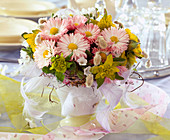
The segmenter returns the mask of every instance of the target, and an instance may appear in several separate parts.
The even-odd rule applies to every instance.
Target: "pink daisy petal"
[[[109,47],[110,46],[112,49],[112,54],[117,57],[118,56],[122,55],[120,54],[122,53],[126,50],[127,50],[128,43],[129,41],[129,37],[125,30],[123,29],[117,29],[113,27],[112,27],[108,29],[104,29],[101,34],[102,34],[102,35],[106,41]]]
[[[44,28],[41,31],[41,37],[46,40],[53,40],[57,41],[63,34],[67,33],[68,30],[67,27],[69,23],[68,24],[68,20],[59,18],[55,17],[57,18],[51,18],[44,24]]]
[[[55,56],[54,55],[54,52],[55,42],[51,40],[52,41],[47,40],[43,40],[45,41],[42,41],[42,43],[38,45],[35,51],[34,56],[35,62],[37,62],[37,64],[40,69],[44,67],[45,66],[49,66],[49,65],[51,61],[51,57]]]
[[[63,53],[63,56],[66,57],[73,52],[72,58],[70,59],[74,59],[76,61],[81,57],[82,57],[86,58],[87,56],[85,52],[85,51],[90,49],[90,45],[87,40],[85,40],[83,35],[79,34],[80,33],[75,34],[71,33],[73,34],[66,34],[61,37],[59,41],[55,50],[55,53],[58,54]]]
[[[100,30],[98,26],[97,25],[93,25],[91,22],[90,24],[88,24],[79,28],[78,27],[75,31],[75,33],[79,33],[85,36],[85,39],[87,39],[91,45],[95,40],[96,40],[100,33]]]
[[[72,17],[68,17],[69,24],[68,28],[69,30],[73,30],[80,27],[84,25],[88,19],[84,16],[76,15]]]

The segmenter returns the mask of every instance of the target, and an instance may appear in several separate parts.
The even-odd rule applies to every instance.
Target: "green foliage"
[[[65,61],[70,61],[71,58],[73,54],[73,52],[65,58]]]
[[[56,58],[57,57],[52,57],[51,60],[51,62],[54,62]]]
[[[73,64],[70,62],[66,62],[66,67],[69,68],[71,68],[69,67]]]
[[[33,60],[33,52],[31,47],[26,47],[28,48],[22,48],[22,51],[25,51]]]
[[[115,79],[120,80],[124,80],[123,76],[122,78],[116,71],[115,75]]]
[[[131,51],[136,48],[137,48],[138,44],[140,44],[140,43],[133,40],[130,40],[129,47],[128,45],[128,50]]]
[[[107,14],[108,16],[107,12],[107,11],[108,10],[104,9],[104,16],[103,17],[107,18]]]
[[[71,65],[69,69],[71,75],[74,75],[76,72],[77,66],[75,62],[73,61],[72,60]]]
[[[58,78],[56,79],[62,82],[64,81],[65,75],[63,73],[59,72],[55,72],[55,76]]]
[[[51,74],[49,73],[54,74],[55,74],[55,70],[54,69],[50,70],[50,67],[46,67],[46,66],[42,68],[42,71],[47,74]]]
[[[137,71],[137,69],[135,68],[133,68],[133,71]]]
[[[37,29],[38,30],[33,30],[31,31],[35,34],[37,34],[41,31]]]
[[[79,70],[77,73],[77,76],[81,79],[85,78],[84,77],[84,72],[83,72]]]
[[[88,58],[92,58],[92,53],[87,50],[86,50],[85,54],[86,53]]]
[[[27,39],[29,39],[24,36],[28,34],[29,33],[25,32],[24,33],[23,32],[21,36],[26,40]]]
[[[104,82],[105,78],[99,78],[97,79],[96,80],[97,84],[97,88],[99,88]]]
[[[115,57],[114,59],[113,57],[113,61],[123,62],[127,59],[122,58],[118,57],[120,58]]]
[[[118,58],[113,58],[114,67],[115,66],[119,66],[125,62],[127,60],[125,59],[120,57]]]

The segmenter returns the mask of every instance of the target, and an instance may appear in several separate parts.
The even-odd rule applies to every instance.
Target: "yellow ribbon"
[[[0,75],[0,114],[4,114],[6,112],[13,127],[0,127],[0,132],[18,132],[16,133],[30,132],[36,134],[41,134],[43,135],[54,129],[58,126],[60,122],[53,123],[45,125],[44,126],[43,122],[41,127],[31,128],[28,125],[28,123],[22,113],[24,100],[20,93],[20,82],[14,80],[5,76]],[[169,140],[170,138],[170,120],[168,119],[162,118],[153,114],[149,112],[145,112],[147,113],[131,127],[127,129],[124,133],[143,134],[147,134],[151,133],[157,135],[157,137],[154,137],[148,140]],[[30,96],[35,98],[39,97],[44,102],[47,109],[49,109],[49,114],[55,115],[61,117],[60,111],[61,109],[60,104],[53,104],[48,101],[48,90],[47,88],[46,92],[43,97],[41,97],[41,93],[30,93]],[[138,100],[136,103],[144,104],[147,105],[147,103],[142,101],[135,97],[137,95],[134,95],[130,98],[133,99],[133,97]],[[120,102],[116,107],[115,109],[119,109],[123,107],[124,107]],[[59,100],[56,95],[51,97],[55,100],[59,102]],[[92,116],[88,116],[90,121],[92,120],[96,117]],[[141,126],[146,127],[142,130],[137,127]],[[144,117],[149,115],[149,119]]]
[[[20,82],[14,80],[8,77],[1,75],[0,76],[0,113],[1,115],[6,112],[9,118],[9,120],[11,124],[13,127],[0,127],[0,132],[15,132],[19,133],[24,132],[30,132],[36,134],[46,134],[49,132],[44,126],[40,127],[32,128],[32,129],[28,126],[28,122],[25,119],[25,117],[22,112],[23,112],[23,106],[24,100],[20,93]],[[46,93],[44,93],[43,97],[40,97],[41,95],[41,93],[38,94],[32,93],[29,96],[37,98],[38,96],[43,100],[44,104],[44,106],[48,109],[49,107],[49,114],[50,114],[62,117],[61,116],[60,111],[60,104],[53,104],[48,101],[48,98]],[[59,123],[60,122],[56,122],[48,125],[47,126],[51,128],[56,128]],[[51,97],[57,101],[59,101],[59,99],[57,97],[53,96]],[[45,90],[48,91],[48,90],[49,89]],[[1,116],[0,119],[2,119]]]

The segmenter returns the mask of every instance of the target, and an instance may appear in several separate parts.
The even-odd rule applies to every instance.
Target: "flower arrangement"
[[[28,44],[27,48],[23,49],[30,57],[35,62],[39,69],[42,69],[43,73],[47,75],[51,75],[56,76],[57,80],[67,85],[78,86],[90,87],[97,83],[98,89],[104,83],[112,83],[117,80],[124,80],[123,73],[127,71],[137,62],[135,58],[143,58],[141,47],[140,49],[140,42],[137,36],[132,33],[129,29],[124,29],[123,25],[117,21],[113,23],[112,20],[112,16],[108,15],[106,10],[103,16],[99,15],[99,13],[97,10],[92,13],[88,13],[81,15],[65,14],[65,17],[61,17],[61,14],[57,15],[57,14],[48,19],[44,18],[39,19],[39,28],[31,32],[33,33],[23,33],[23,37]]]
[[[100,15],[97,9],[92,8],[87,10],[75,11],[68,9],[63,9],[52,15],[49,19],[45,18],[40,18],[38,22],[38,27],[30,33],[23,33],[22,35],[25,40],[23,44],[26,47],[21,50],[21,55],[19,61],[20,66],[19,72],[24,75],[21,83],[7,77],[0,75],[0,101],[6,107],[0,110],[0,114],[6,109],[8,115],[14,127],[14,132],[30,132],[36,134],[42,134],[43,139],[47,140],[64,139],[98,139],[109,133],[120,133],[122,132],[139,134],[144,133],[148,134],[149,131],[156,135],[170,134],[166,125],[167,120],[161,121],[170,100],[164,91],[142,81],[127,79],[131,74],[131,72],[137,74],[136,67],[132,70],[133,65],[137,62],[137,58],[146,57],[146,54],[141,51],[139,38],[129,30],[124,28],[122,24],[118,21],[112,22],[112,18],[105,9],[104,15]],[[55,122],[44,125],[45,114],[55,117]],[[139,123],[141,123],[142,128],[139,128]],[[133,129],[129,128],[133,123]],[[142,130],[146,126],[146,132]],[[40,123],[36,121],[41,119]],[[134,123],[138,120],[137,125]],[[139,89],[142,85],[144,87]],[[159,133],[157,130],[161,130]]]

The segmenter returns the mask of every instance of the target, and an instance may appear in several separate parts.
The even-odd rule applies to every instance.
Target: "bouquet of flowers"
[[[140,41],[136,35],[132,33],[130,29],[125,29],[119,21],[112,22],[112,18],[105,9],[104,15],[100,15],[97,9],[91,7],[91,9],[79,11],[75,11],[68,9],[61,10],[48,19],[46,18],[40,18],[38,22],[38,27],[30,33],[23,33],[22,35],[25,40],[23,44],[26,47],[21,50],[21,59],[18,60],[21,65],[20,72],[24,74],[27,77],[31,77],[25,85],[24,82],[24,78],[21,83],[21,94],[25,100],[24,107],[24,113],[27,117],[28,122],[31,124],[30,118],[41,119],[44,114],[48,113],[64,117],[64,119],[60,121],[60,127],[56,126],[57,131],[53,133],[59,137],[76,139],[77,137],[88,138],[93,135],[94,138],[99,138],[108,133],[115,133],[124,131],[145,113],[154,106],[153,104],[149,105],[138,96],[132,94],[132,98],[127,95],[128,83],[132,82],[127,80],[135,63],[137,63],[137,58],[141,59],[144,55],[140,47]],[[49,93],[49,99],[50,103],[56,104],[55,111],[51,104],[47,106],[41,104],[45,101],[41,99],[45,93]],[[39,98],[29,95],[29,93],[37,91],[42,94]],[[163,114],[161,110],[159,114]]]
[[[29,46],[25,49],[21,49],[26,52],[33,61],[35,61],[38,68],[42,70],[43,74],[47,75],[55,76],[57,79],[59,81],[66,85],[77,86],[91,87],[96,81],[98,89],[104,83],[112,83],[118,80],[124,80],[123,73],[127,72],[136,62],[136,58],[141,58],[143,57],[139,39],[128,29],[124,29],[122,24],[118,22],[112,23],[112,18],[105,10],[105,15],[99,18],[99,13],[96,12],[93,16],[93,13],[81,15],[74,15],[72,14],[68,15],[64,18],[59,15],[56,15],[47,20],[43,18],[39,20],[39,29],[33,30],[33,33],[23,33],[23,37],[27,42]]]

